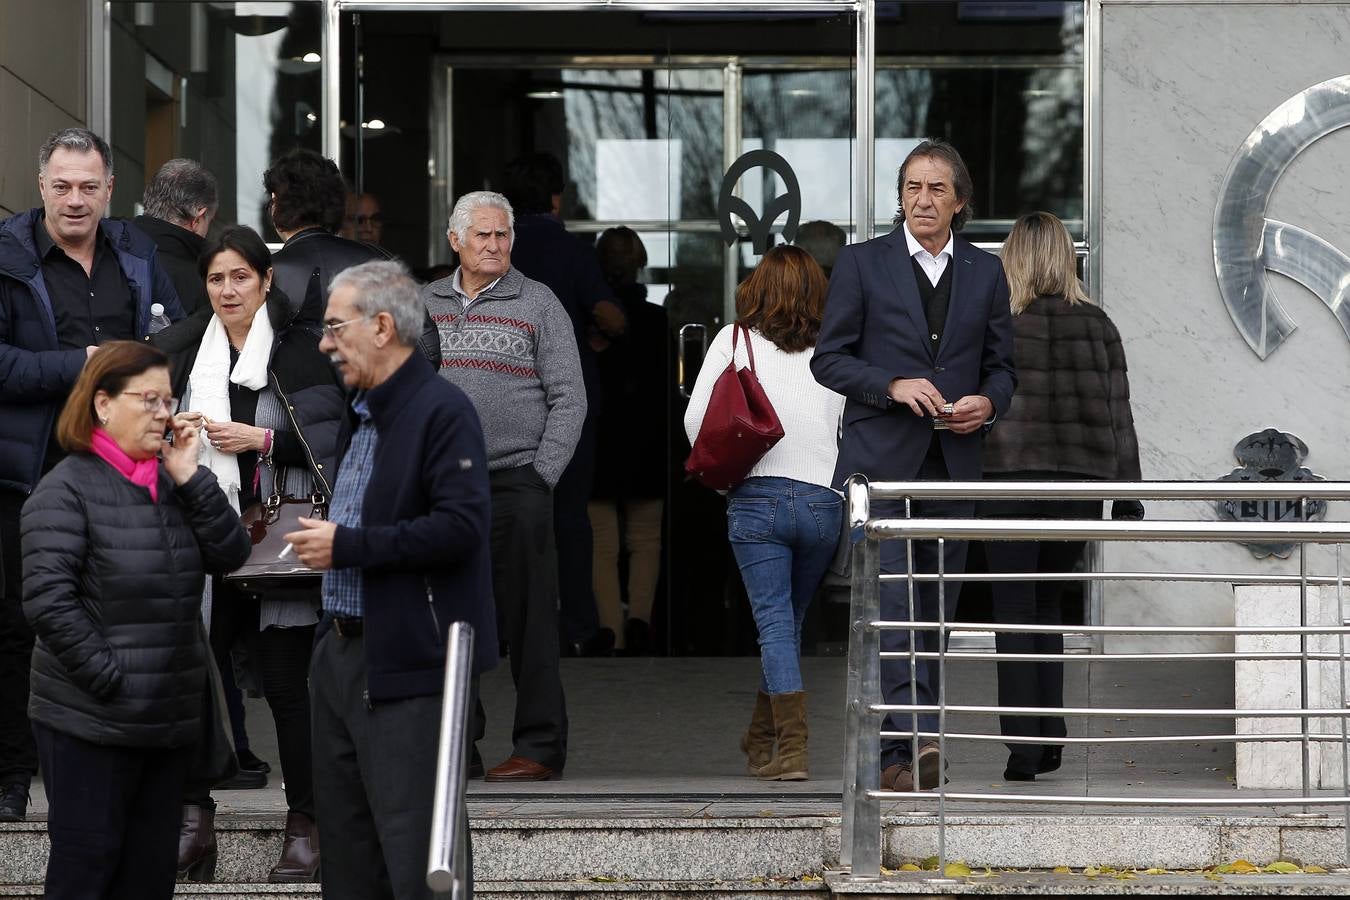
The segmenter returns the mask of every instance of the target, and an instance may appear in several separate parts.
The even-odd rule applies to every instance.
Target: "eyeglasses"
[[[358,214],[352,217],[353,221],[359,225],[370,223],[379,223],[383,221],[382,213],[374,213],[372,214]]]
[[[121,391],[122,394],[141,397],[144,412],[153,413],[162,408],[167,413],[172,414],[178,401],[174,396],[162,397],[155,392]]]
[[[352,323],[372,318],[368,315],[363,315],[345,321],[334,323],[324,323],[322,327],[324,333],[329,337],[336,338],[339,330]]]

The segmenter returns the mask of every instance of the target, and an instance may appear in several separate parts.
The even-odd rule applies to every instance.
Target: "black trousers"
[[[191,758],[191,747],[168,749],[101,746],[36,724],[32,727],[37,737],[49,807],[47,827],[51,843],[43,897],[52,900],[166,900],[174,894],[182,793]]]
[[[218,579],[214,583],[210,636],[212,649],[223,679],[233,680],[232,648],[242,639],[261,682],[262,692],[273,716],[288,808],[314,818],[315,810],[312,765],[310,699],[308,681],[315,626],[258,629],[260,600],[256,594],[239,591],[228,582]],[[191,789],[186,802],[212,806],[210,796],[198,786]]]
[[[311,666],[315,785],[318,804],[318,825],[323,855],[322,886],[324,900],[427,900],[434,896],[425,883],[429,846],[442,700],[441,695],[368,703],[364,700],[367,668],[363,638],[342,638],[330,627],[316,643]],[[467,835],[467,813],[461,823]],[[467,857],[472,865],[472,847]]]
[[[561,639],[568,643],[584,641],[593,636],[600,626],[592,579],[593,559],[593,535],[588,513],[588,506],[593,488],[596,446],[596,419],[587,414],[581,436],[571,459],[553,491],[553,523],[557,560]]]
[[[1063,624],[1061,594],[1073,583],[1048,581],[993,582],[991,589],[994,623],[1054,625]],[[983,544],[990,573],[1033,572],[1049,573],[1072,571],[1083,555],[1086,543],[1074,541],[990,541]],[[1056,708],[1064,707],[1063,663],[998,661],[998,705]],[[1040,716],[1000,716],[1000,726],[1002,735],[1046,738],[1047,745],[1068,734],[1063,716]],[[1063,655],[1064,641],[1061,634],[997,632],[996,649],[1001,653]],[[1100,518],[1100,501],[1042,501],[1023,505],[1018,517],[1053,519]],[[1009,754],[1008,769],[1028,774],[1036,774],[1045,744],[1008,743]],[[999,514],[1006,518],[1012,511]]]
[[[490,473],[492,512],[491,547],[494,592],[499,636],[508,646],[512,676],[517,691],[513,731],[513,754],[530,759],[561,773],[566,761],[568,722],[559,664],[556,557],[553,541],[552,497],[546,483],[530,465]],[[478,741],[486,729],[486,714],[480,701],[475,706],[473,738]]]
[[[0,786],[15,784],[28,785],[37,769],[37,752],[27,714],[31,661],[34,637],[22,613],[22,579],[19,523],[20,512],[26,496],[17,492],[0,490],[0,570],[4,573],[0,586]]]
[[[908,659],[890,659],[881,663],[881,687],[884,703],[934,705],[939,701],[939,661],[918,659],[912,669]],[[904,582],[883,582],[881,586],[881,615],[888,621],[938,621],[939,591],[935,582],[915,583],[913,617],[910,613],[909,586]],[[930,501],[913,501],[910,512],[911,518],[970,517],[974,515],[974,500]],[[904,574],[908,571],[906,544],[903,540],[881,541],[880,568],[884,574]],[[881,767],[911,760],[913,740],[891,738],[881,741]],[[938,572],[938,545],[936,541],[914,541],[914,572]],[[968,544],[961,541],[945,541],[943,572],[949,575],[964,573]],[[936,439],[915,480],[932,481],[949,479]],[[910,652],[910,631],[883,630],[880,642],[882,651]],[[887,714],[883,726],[885,730],[913,734],[914,716],[908,712]],[[961,581],[947,581],[942,592],[945,620],[951,622],[959,597]],[[936,652],[939,648],[937,630],[914,630],[914,650]],[[874,504],[877,516],[905,518],[904,501],[887,501]],[[939,715],[930,713],[918,715],[919,731],[937,732]]]

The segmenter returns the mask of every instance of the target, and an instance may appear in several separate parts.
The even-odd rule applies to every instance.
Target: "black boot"
[[[214,809],[195,804],[184,804],[178,855],[177,878],[178,882],[213,882],[218,855],[214,824]]]
[[[29,787],[25,784],[9,784],[0,789],[0,822],[23,822],[26,818],[26,810],[29,804]]]

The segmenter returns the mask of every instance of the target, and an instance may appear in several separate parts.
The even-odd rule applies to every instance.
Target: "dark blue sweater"
[[[390,378],[366,394],[378,436],[371,478],[363,500],[362,527],[338,527],[333,548],[333,567],[360,567],[364,576],[364,636],[370,701],[435,695],[443,690],[447,631],[453,621],[465,621],[475,629],[475,674],[493,667],[498,655],[489,545],[491,514],[487,462],[480,422],[470,401],[461,390],[440,377],[420,354],[414,353]]]

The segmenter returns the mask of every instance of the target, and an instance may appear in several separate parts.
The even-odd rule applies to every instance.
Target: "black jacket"
[[[63,460],[43,479],[24,506],[21,522],[24,588],[23,611],[36,636],[31,669],[30,719],[53,729],[98,744],[144,747],[181,747],[197,739],[206,668],[199,619],[204,574],[229,572],[247,560],[250,542],[212,474],[203,467],[181,488],[161,468],[158,485],[159,503],[93,453],[76,453]]]
[[[316,323],[304,319],[303,312],[274,286],[266,303],[275,336],[269,363],[269,387],[291,417],[291,430],[276,432],[272,460],[281,466],[308,466],[317,477],[318,488],[330,497],[337,463],[349,437],[345,392],[331,363],[318,348]],[[174,396],[183,397],[205,331],[213,313],[209,305],[189,318],[152,336],[151,341],[169,356]]]
[[[273,256],[274,285],[290,297],[302,309],[304,317],[321,323],[332,279],[343,270],[362,263],[393,258],[388,252],[374,245],[345,239],[316,226],[294,233]],[[423,355],[438,369],[441,363],[440,334],[427,313],[419,346]]]
[[[43,469],[48,441],[58,413],[87,359],[85,348],[63,349],[58,345],[52,301],[42,276],[34,233],[42,209],[34,209],[0,222],[0,489],[28,493],[36,486]],[[166,272],[158,264],[158,251],[152,240],[129,222],[110,219],[99,224],[115,248],[119,266],[130,288],[136,305],[136,335],[147,336],[153,302],[163,303],[171,321],[184,318],[177,294]]]
[[[147,215],[140,215],[133,220],[134,224],[151,237],[158,249],[158,260],[173,283],[185,313],[190,315],[200,308],[209,306],[204,280],[198,272],[198,259],[205,246],[205,239],[191,231],[169,222]]]
[[[1032,472],[1068,478],[1134,481],[1141,479],[1138,446],[1130,404],[1126,359],[1119,333],[1105,312],[1089,303],[1071,305],[1059,297],[1039,297],[1013,318],[1018,389],[1008,410],[1000,416],[986,438],[983,463],[986,477]]]
[[[479,420],[469,399],[414,353],[388,380],[367,392],[366,398],[378,436],[370,479],[363,500],[361,528],[338,526],[332,554],[334,568],[362,568],[365,600],[364,635],[369,700],[387,700],[438,694],[443,690],[447,631],[453,621],[466,621],[475,631],[474,673],[492,668],[498,656],[489,544],[491,519],[486,451]],[[332,621],[326,618],[320,625],[320,634]]]

